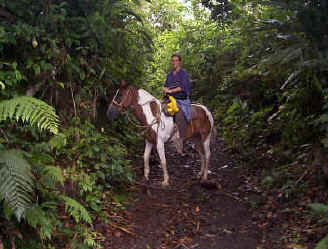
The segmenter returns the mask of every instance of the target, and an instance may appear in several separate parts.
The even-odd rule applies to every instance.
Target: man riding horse
[[[179,110],[175,115],[175,121],[178,127],[180,144],[183,148],[183,142],[186,138],[187,125],[191,118],[191,105],[189,97],[190,95],[190,84],[187,72],[181,67],[181,56],[177,54],[173,54],[171,57],[171,61],[172,69],[168,74],[163,90],[164,93],[172,96],[176,99],[179,109]]]
[[[168,75],[163,91],[164,93],[173,95],[177,100],[179,107],[179,111],[176,115],[175,119],[178,124],[178,132],[176,131],[173,117],[166,114],[161,105],[161,101],[157,99],[144,89],[138,87],[133,84],[129,84],[122,80],[120,85],[110,103],[107,110],[107,115],[109,120],[113,120],[117,117],[119,113],[131,113],[138,121],[143,129],[143,134],[145,138],[144,163],[144,178],[149,181],[150,166],[149,159],[153,147],[155,147],[159,155],[163,172],[163,177],[162,186],[169,186],[169,172],[168,174],[165,152],[165,143],[171,141],[179,140],[182,142],[185,138],[190,138],[193,143],[200,156],[201,168],[198,176],[203,180],[207,180],[209,162],[211,154],[210,147],[212,135],[215,135],[214,120],[210,111],[204,106],[200,104],[190,104],[189,96],[190,92],[190,87],[188,77],[186,71],[181,68],[181,57],[174,54],[171,58],[173,69]],[[193,111],[191,116],[191,108]],[[182,152],[182,145],[181,148],[180,152]]]

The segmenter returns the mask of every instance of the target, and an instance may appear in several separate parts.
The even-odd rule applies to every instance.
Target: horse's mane
[[[157,99],[151,94],[149,92],[142,88],[140,88],[137,90],[141,92],[139,93],[142,93],[144,98],[141,101],[143,102],[140,104],[148,102],[152,100],[157,100],[155,101],[159,100]],[[140,98],[140,95],[139,96]],[[140,102],[140,99],[139,100]]]

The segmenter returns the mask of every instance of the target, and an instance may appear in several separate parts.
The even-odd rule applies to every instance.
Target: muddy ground
[[[168,168],[170,176],[170,187],[166,189],[161,189],[162,173],[158,159],[154,153],[151,159],[151,172],[149,185],[142,184],[143,174],[142,160],[136,162],[134,166],[137,174],[137,185],[133,188],[133,195],[125,209],[113,215],[111,224],[104,245],[106,249],[198,249],[249,249],[280,248],[273,243],[279,238],[279,217],[273,217],[270,224],[264,224],[259,218],[259,211],[251,205],[250,199],[257,195],[247,181],[247,174],[245,170],[238,167],[236,162],[229,154],[223,141],[218,140],[212,150],[212,154],[209,181],[213,184],[202,186],[196,178],[200,165],[199,156],[189,143],[186,147],[186,156],[179,156],[172,145],[167,145],[167,152]]]

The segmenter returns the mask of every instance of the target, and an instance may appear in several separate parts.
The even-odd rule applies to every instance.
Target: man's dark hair
[[[181,61],[181,56],[178,54],[176,53],[172,55],[171,58],[176,57],[180,60],[178,61]]]

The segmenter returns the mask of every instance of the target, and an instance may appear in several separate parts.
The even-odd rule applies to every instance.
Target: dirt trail
[[[123,230],[118,228],[106,241],[104,248],[119,249],[188,249],[256,249],[260,243],[262,235],[253,217],[253,211],[243,199],[246,193],[245,178],[235,166],[232,159],[224,151],[225,147],[222,142],[218,141],[212,150],[212,156],[209,180],[219,183],[218,188],[203,188],[195,178],[199,170],[200,164],[198,155],[190,146],[186,146],[187,155],[183,157],[177,155],[171,145],[167,145],[167,151],[168,167],[170,175],[170,188],[163,190],[159,187],[162,179],[162,171],[155,156],[152,156],[151,164],[150,187],[138,185],[136,190],[135,201],[124,212],[126,226]],[[138,181],[142,180],[142,161],[137,166]]]

